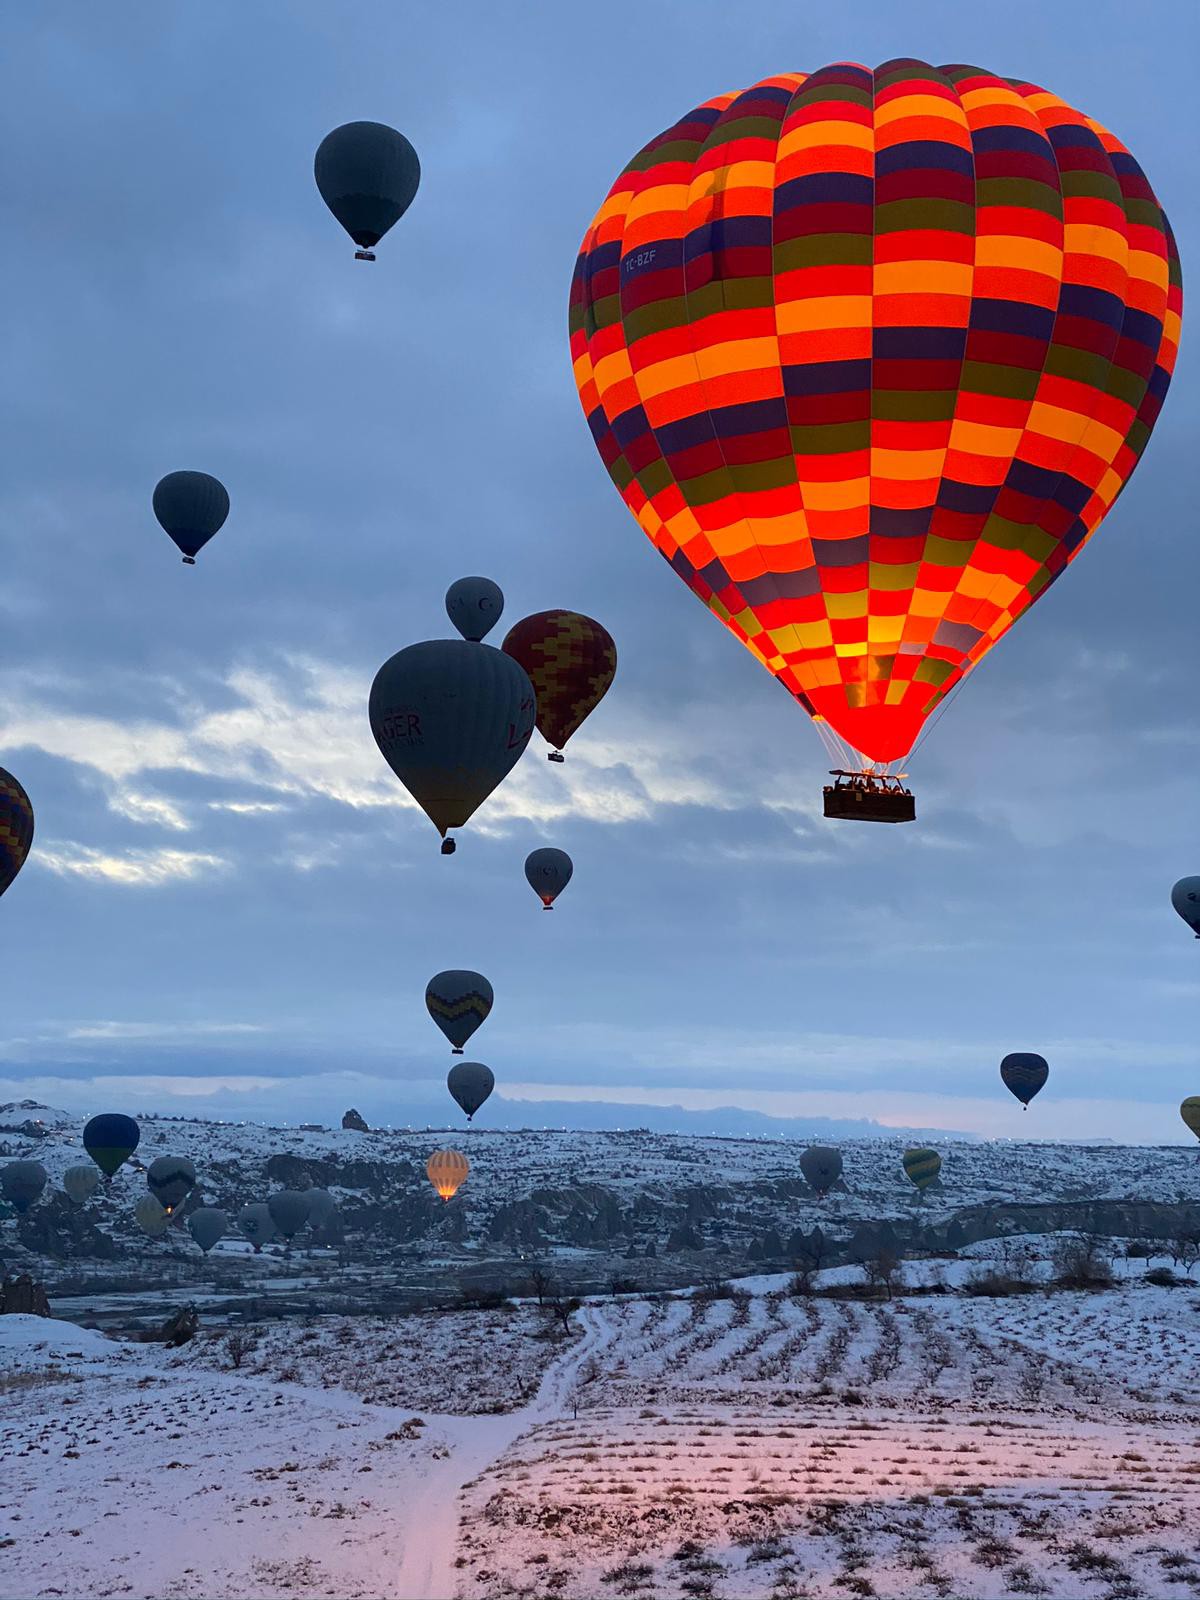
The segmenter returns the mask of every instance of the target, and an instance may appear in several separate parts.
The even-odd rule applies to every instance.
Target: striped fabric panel
[[[577,385],[599,451],[625,500],[667,562],[803,704],[872,761],[902,758],[931,710],[1073,559],[1120,492],[1141,455],[1164,398],[1178,343],[1181,293],[1177,251],[1164,215],[1137,162],[1111,134],[1039,87],[970,67],[896,60],[874,70],[843,62],[810,74],[785,74],[696,108],[638,154],[615,184],[583,242],[571,291],[571,342]]]

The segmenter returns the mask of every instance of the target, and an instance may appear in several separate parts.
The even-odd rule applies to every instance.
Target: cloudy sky
[[[1147,458],[1101,535],[965,687],[912,767],[921,821],[896,830],[821,821],[822,745],[796,707],[670,574],[622,506],[594,452],[571,381],[565,328],[568,281],[582,230],[627,156],[693,103],[780,70],[914,54],[1038,80],[1112,127],[1141,159],[1175,224],[1185,267],[1196,257],[1196,9],[1190,0],[859,4],[612,0],[604,7],[232,0],[92,6],[46,0],[9,13],[3,79],[5,236],[0,751],[38,811],[36,854],[1,906],[0,1100],[29,1094],[75,1110],[219,1108],[224,1114],[333,1120],[352,1101],[373,1121],[440,1114],[447,1054],[422,1005],[425,979],[441,966],[478,966],[499,997],[477,1051],[516,1097],[743,1107],[989,1132],[1175,1139],[1180,1095],[1200,1091],[1200,950],[1168,907],[1172,881],[1200,869],[1195,374],[1188,342]],[[404,643],[448,633],[441,596],[454,577],[493,575],[508,595],[507,619],[561,604],[603,619],[621,651],[617,685],[556,768],[539,740],[447,858],[378,755],[364,713],[374,669]],[[325,131],[359,117],[398,125],[420,151],[422,189],[373,267],[363,267],[314,192],[311,155]],[[177,467],[215,472],[232,493],[230,522],[192,570],[183,566],[149,511],[154,482]],[[553,917],[541,915],[520,871],[527,849],[545,841],[571,850],[577,876]],[[997,1085],[997,1062],[1009,1048],[1044,1052],[1052,1083],[1026,1117]]]

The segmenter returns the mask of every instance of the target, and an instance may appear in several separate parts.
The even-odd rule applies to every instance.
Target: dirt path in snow
[[[449,1456],[431,1462],[421,1487],[408,1509],[407,1518],[411,1536],[406,1542],[393,1591],[398,1600],[447,1600],[456,1593],[456,1558],[460,1528],[459,1495],[465,1484],[485,1472],[524,1432],[566,1414],[586,1363],[609,1343],[611,1332],[598,1309],[585,1306],[577,1315],[583,1333],[545,1372],[534,1400],[527,1406],[506,1415],[472,1417],[430,1416],[430,1430],[449,1446]]]

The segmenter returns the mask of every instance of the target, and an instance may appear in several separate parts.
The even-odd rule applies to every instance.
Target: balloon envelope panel
[[[629,508],[671,568],[807,709],[873,761],[903,758],[933,708],[1065,569],[1095,529],[1136,466],[1165,397],[1178,341],[1183,289],[1171,229],[1138,163],[1105,128],[1037,87],[971,67],[903,60],[782,74],[692,109],[627,163],[584,238],[572,283],[569,327],[576,384],[598,451]],[[1139,571],[1136,540],[1127,558],[1131,582]]]

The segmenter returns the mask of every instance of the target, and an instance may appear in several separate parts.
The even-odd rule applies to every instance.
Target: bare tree
[[[1178,1264],[1182,1265],[1189,1278],[1200,1259],[1200,1236],[1194,1233],[1186,1233],[1180,1235],[1174,1243],[1173,1248]]]
[[[578,1297],[568,1297],[556,1290],[552,1293],[548,1292],[541,1304],[554,1320],[558,1322],[564,1335],[569,1335],[571,1331],[570,1319],[573,1314],[580,1309],[582,1302]]]
[[[528,1286],[532,1294],[536,1296],[539,1307],[545,1306],[547,1297],[554,1293],[554,1284],[550,1275],[542,1265],[535,1263],[530,1269],[528,1279]]]
[[[877,1250],[861,1264],[868,1284],[875,1290],[884,1290],[889,1301],[893,1299],[894,1291],[900,1276],[901,1258],[893,1251],[885,1246]]]

